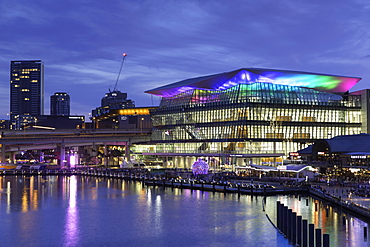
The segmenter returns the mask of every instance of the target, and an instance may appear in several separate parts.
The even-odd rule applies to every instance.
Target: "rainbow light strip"
[[[225,90],[240,84],[252,84],[258,82],[301,87],[308,88],[331,93],[344,93],[348,91],[357,83],[362,79],[358,77],[350,77],[330,75],[294,71],[262,69],[251,68],[249,69],[241,69],[225,73],[218,74],[189,79],[181,81],[161,87],[146,91],[146,93],[152,94],[164,97],[171,97],[189,90],[196,89],[215,91]]]

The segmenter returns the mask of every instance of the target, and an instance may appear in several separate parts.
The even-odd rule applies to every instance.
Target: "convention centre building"
[[[155,144],[155,148],[142,154],[162,156],[167,160],[167,164],[175,163],[182,167],[190,167],[193,162],[199,158],[206,159],[211,167],[219,168],[223,166],[244,166],[248,164],[257,164],[278,166],[283,160],[320,139],[329,139],[336,136],[369,133],[369,89],[350,93],[349,90],[361,80],[361,78],[294,71],[254,68],[241,68],[233,71],[187,79],[146,91],[148,93],[162,97],[159,107],[150,111],[153,124],[151,143]]]

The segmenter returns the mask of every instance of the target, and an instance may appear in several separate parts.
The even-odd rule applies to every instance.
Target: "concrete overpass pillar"
[[[60,145],[60,162],[61,168],[64,168],[66,164],[65,149],[65,145],[66,144],[62,143]]]
[[[17,153],[18,152],[13,151],[11,152],[10,153],[10,158],[9,156],[10,160],[11,161],[9,162],[14,164],[16,159],[16,157],[15,157]]]
[[[97,148],[95,142],[93,142],[92,147],[91,156],[97,156],[98,152],[97,153]]]
[[[129,140],[127,143],[126,141],[125,150],[125,156],[126,162],[130,162],[131,161],[130,154],[130,145],[131,147]]]
[[[5,144],[2,144],[1,151],[1,162],[0,160],[1,163],[5,163],[6,158],[5,153]]]
[[[109,154],[108,150],[108,146],[105,142],[104,145],[104,166],[107,167],[108,167],[109,163],[109,156],[108,156]]]

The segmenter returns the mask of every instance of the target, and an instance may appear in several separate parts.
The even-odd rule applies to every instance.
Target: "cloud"
[[[65,91],[70,93],[73,108],[78,112],[89,112],[100,104],[100,100],[109,89],[114,87],[123,52],[129,53],[118,84],[120,90],[128,93],[128,97],[135,101],[137,105],[152,105],[152,96],[144,93],[144,91],[163,85],[189,78],[232,70],[244,67],[258,67],[306,71],[322,73],[357,75],[364,78],[360,84],[367,86],[366,81],[370,80],[367,58],[370,36],[368,29],[370,18],[368,14],[369,3],[363,0],[345,1],[340,2],[332,0],[325,1],[313,0],[309,2],[284,0],[276,2],[268,0],[254,1],[235,0],[226,2],[221,0],[210,1],[192,0],[183,1],[151,0],[129,1],[61,1],[37,0],[30,2],[22,0],[3,0],[0,5],[3,14],[0,18],[0,28],[2,35],[0,42],[0,81],[9,82],[9,64],[11,60],[40,59],[45,62],[45,98],[57,91]],[[0,105],[8,104],[8,88],[2,87]]]

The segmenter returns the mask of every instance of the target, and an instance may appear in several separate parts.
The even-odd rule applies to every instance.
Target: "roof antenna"
[[[113,91],[117,91],[117,86],[121,72],[123,65],[127,56],[127,54],[125,53],[122,54],[123,57],[119,71],[117,77]]]

